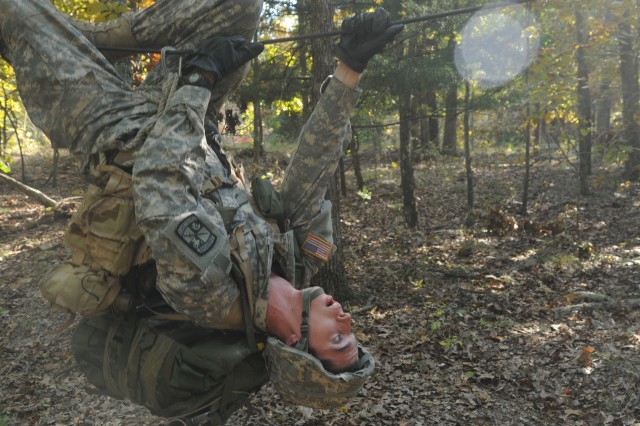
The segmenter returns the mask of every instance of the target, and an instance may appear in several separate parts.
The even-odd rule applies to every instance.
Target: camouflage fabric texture
[[[208,101],[208,90],[193,86],[183,86],[176,91],[167,108],[138,154],[133,168],[134,194],[137,221],[152,249],[158,270],[158,287],[167,301],[178,311],[188,315],[201,325],[216,328],[242,329],[242,317],[237,288],[223,259],[230,252],[226,239],[217,237],[216,230],[225,229],[225,221],[219,211],[226,209],[236,212],[227,228],[232,232],[243,231],[253,270],[253,322],[258,329],[265,330],[268,281],[274,256],[280,260],[285,270],[291,270],[295,241],[302,242],[310,232],[332,243],[330,205],[323,200],[327,183],[336,168],[343,149],[349,116],[360,94],[360,90],[349,88],[337,80],[332,80],[300,135],[298,150],[286,172],[287,185],[282,193],[290,225],[285,235],[275,234],[266,220],[253,210],[248,189],[242,182],[233,184],[233,176],[207,144],[204,135],[203,121]],[[321,263],[312,256],[304,254],[305,277],[313,275]],[[217,179],[228,183],[204,195],[203,189],[209,181]],[[306,283],[293,282],[299,288]]]
[[[324,90],[312,114],[299,135],[297,147],[287,167],[281,188],[281,192],[286,216],[290,221],[290,227],[294,232],[297,244],[302,247],[305,240],[311,232],[328,242],[333,243],[331,220],[331,203],[324,199],[330,180],[335,173],[340,159],[351,138],[351,127],[349,119],[361,93],[361,89],[347,87],[338,80],[329,77],[322,86]],[[316,258],[303,252],[303,260],[305,268],[305,286],[309,285],[309,280],[323,264]]]
[[[254,326],[265,330],[268,281],[274,257],[288,274],[287,278],[298,288],[304,287],[323,262],[308,254],[303,255],[304,275],[302,280],[295,281],[294,244],[301,246],[310,233],[332,248],[330,204],[323,200],[328,182],[336,168],[346,142],[350,136],[348,119],[361,92],[335,80],[330,82],[299,138],[299,146],[287,170],[282,190],[288,226],[282,234],[276,233],[248,202],[248,188],[236,179],[226,165],[206,143],[203,124],[206,115],[242,77],[242,69],[217,83],[213,92],[194,86],[182,86],[174,93],[162,115],[156,119],[157,106],[146,98],[145,91],[157,91],[164,78],[161,67],[155,68],[139,90],[134,90],[121,80],[113,67],[88,39],[46,0],[0,0],[0,36],[7,49],[7,58],[15,69],[19,89],[31,118],[50,138],[56,147],[66,147],[87,158],[90,154],[127,148],[136,151],[133,169],[133,194],[137,222],[153,252],[158,271],[158,286],[167,301],[179,312],[189,315],[198,325],[222,329],[242,329],[241,303],[235,281],[230,276],[230,259],[227,232],[242,233],[253,270],[251,294]],[[217,34],[239,34],[249,39],[253,36],[262,6],[262,0],[158,0],[155,5],[122,18],[140,45],[154,48],[170,45],[180,49],[191,49],[200,41]],[[157,121],[142,146],[128,145],[150,118]],[[213,179],[225,183],[206,194],[204,189]],[[234,212],[230,220],[221,217],[222,210]]]
[[[264,356],[268,363],[270,374],[270,382],[282,397],[286,400],[293,403],[319,409],[330,409],[340,407],[348,402],[359,393],[367,378],[373,371],[375,367],[375,362],[371,354],[358,344],[359,355],[358,370],[352,374],[348,372],[333,374],[325,370],[319,360],[311,355],[287,346],[280,340],[270,337],[265,349]]]
[[[73,27],[66,16],[45,0],[0,0],[0,43],[6,46],[6,58],[12,65],[15,71],[21,96],[33,122],[44,131],[56,147],[67,148],[84,157],[91,153],[122,149],[157,111],[157,106],[143,95],[145,91],[156,91],[164,78],[161,67],[154,70],[139,90],[135,91],[119,77],[112,65],[80,31]],[[174,47],[181,50],[194,48],[198,42],[217,34],[230,35],[239,34],[250,40],[253,36],[262,7],[262,0],[159,0],[152,6],[120,18],[129,25],[138,45],[150,48]],[[246,67],[218,82],[211,98],[210,110],[218,110],[230,90],[237,85],[246,71]]]

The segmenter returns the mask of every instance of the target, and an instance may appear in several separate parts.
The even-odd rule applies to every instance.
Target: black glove
[[[242,36],[237,35],[228,37],[218,36],[206,40],[198,46],[194,53],[186,57],[185,75],[195,68],[211,72],[216,76],[216,82],[226,75],[236,70],[260,54],[264,49],[264,44],[257,42],[249,42],[248,44]]]
[[[397,34],[401,32],[405,26],[401,24],[391,25],[389,13],[384,8],[377,8],[373,13],[361,13],[353,17],[344,20],[341,27],[343,33],[338,44],[333,49],[333,54],[353,70],[362,73],[366,67],[369,60],[377,53],[381,52],[386,44],[393,40]]]

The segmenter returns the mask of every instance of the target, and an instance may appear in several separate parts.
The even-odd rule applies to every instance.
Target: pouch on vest
[[[280,193],[275,190],[270,180],[257,177],[251,180],[251,188],[253,197],[258,208],[262,214],[268,218],[275,219],[279,225],[283,224],[285,217],[284,207],[281,198]]]
[[[248,347],[246,336],[242,333],[225,333],[194,326],[188,322],[177,322],[154,317],[133,323],[115,319],[110,314],[81,320],[72,337],[71,345],[80,369],[91,383],[104,393],[117,398],[128,399],[143,405],[157,416],[206,420],[208,425],[223,424],[232,413],[246,403],[250,395],[258,390],[267,381],[267,370],[262,354]]]
[[[100,314],[108,310],[120,292],[121,286],[120,279],[105,272],[97,272],[92,270],[86,265],[75,265],[64,263],[55,267],[42,278],[39,284],[41,295],[52,304],[70,313],[85,316],[90,316]]]
[[[86,263],[97,270],[103,269],[117,276],[123,276],[129,271],[137,255],[143,249],[144,239],[135,222],[135,212],[131,189],[131,175],[114,166],[100,166],[100,170],[105,173],[109,173],[109,179],[103,190],[94,185],[90,185],[84,196],[82,205],[72,218],[65,236],[66,243],[76,252],[72,262],[76,264]]]

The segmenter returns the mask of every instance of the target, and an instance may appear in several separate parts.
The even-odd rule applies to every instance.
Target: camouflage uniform
[[[67,16],[53,7],[48,0],[0,0],[0,43],[6,46],[5,57],[15,70],[19,91],[32,121],[46,133],[55,147],[67,148],[86,159],[89,154],[136,147],[127,145],[148,120],[156,114],[157,104],[149,101],[146,92],[158,92],[163,77],[161,67],[156,67],[140,89],[135,91],[118,76],[115,69],[97,49],[71,25]],[[154,6],[121,17],[130,21],[132,33],[139,46],[150,48],[174,47],[180,50],[192,49],[203,40],[216,34],[229,35],[240,34],[249,40],[253,37],[262,6],[262,0],[158,0]],[[243,72],[237,72],[226,77],[216,85],[212,98],[212,109],[217,111],[229,90],[240,81]]]
[[[275,258],[286,277],[298,288],[306,287],[310,278],[333,251],[330,204],[322,199],[350,134],[348,118],[361,92],[334,80],[330,81],[315,110],[301,132],[296,150],[287,169],[281,191],[286,217],[282,232],[275,231],[253,207],[241,172],[206,142],[204,124],[206,111],[217,104],[242,73],[233,74],[216,83],[213,93],[200,87],[185,85],[176,90],[141,146],[131,145],[135,135],[159,109],[144,92],[157,90],[162,77],[157,66],[140,90],[131,90],[118,76],[111,64],[62,15],[43,0],[0,0],[2,38],[8,49],[7,58],[14,67],[23,99],[33,121],[47,133],[54,143],[86,156],[100,152],[129,150],[136,153],[133,165],[133,192],[137,222],[152,250],[158,272],[157,286],[169,304],[201,325],[214,328],[243,328],[238,287],[231,277],[230,247],[227,232],[241,233],[252,267],[252,286],[249,290],[254,326],[265,331],[269,276]],[[262,1],[191,0],[169,1],[159,0],[156,5],[130,16],[136,41],[143,46],[157,48],[169,43],[180,49],[189,49],[213,34],[241,34],[251,39]],[[304,272],[296,281],[296,262],[294,254],[300,247]],[[231,212],[231,217],[223,218],[223,212]]]
[[[330,203],[323,200],[329,180],[335,171],[345,143],[350,135],[348,119],[360,93],[359,89],[348,88],[337,80],[331,80],[299,137],[298,147],[287,169],[281,192],[284,201],[286,221],[284,234],[274,233],[268,223],[255,212],[248,200],[248,192],[242,183],[232,186],[234,177],[207,144],[204,138],[203,119],[207,103],[207,90],[185,85],[177,91],[164,115],[140,151],[133,169],[137,220],[153,251],[158,271],[157,285],[167,301],[177,310],[187,314],[198,323],[215,328],[238,328],[241,315],[238,289],[229,274],[229,249],[223,232],[224,220],[219,211],[221,207],[236,209],[230,228],[243,231],[253,268],[253,322],[257,328],[265,330],[268,280],[274,257],[296,287],[304,287],[321,264],[313,248],[323,244],[329,244],[328,253],[332,251]],[[302,248],[302,259],[305,271],[301,282],[295,282],[295,244]],[[227,184],[207,194],[204,189],[215,176],[223,177]],[[308,243],[310,233],[314,241]]]

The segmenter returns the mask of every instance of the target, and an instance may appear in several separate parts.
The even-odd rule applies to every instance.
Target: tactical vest
[[[261,341],[258,348],[249,346],[245,334],[237,332],[223,332],[197,327],[186,321],[172,321],[154,315],[131,322],[110,314],[82,319],[74,331],[71,346],[80,370],[99,392],[120,399],[127,399],[147,407],[152,414],[172,419],[182,419],[178,424],[209,425],[222,425],[238,408],[249,403],[249,397],[263,386],[268,379],[267,368],[261,352],[264,345]]]
[[[75,253],[70,261],[57,266],[40,281],[41,294],[53,304],[71,313],[83,316],[73,333],[72,348],[80,369],[90,382],[105,394],[121,399],[128,399],[145,406],[154,414],[170,418],[188,419],[193,424],[220,425],[267,381],[267,370],[262,354],[266,336],[254,334],[250,317],[253,276],[241,230],[227,228],[233,261],[232,273],[240,289],[246,328],[245,333],[216,331],[195,326],[181,314],[161,312],[149,300],[142,305],[138,301],[153,292],[155,268],[150,251],[135,223],[130,174],[115,166],[98,166],[106,181],[101,187],[90,185],[81,206],[71,219],[64,239]],[[276,234],[280,229],[277,223],[282,217],[278,196],[270,183],[256,182],[255,196],[261,206],[276,218],[269,220]],[[204,196],[244,184],[241,170],[235,167],[230,179],[214,178],[203,187]],[[235,213],[235,208],[228,209],[221,207],[219,211],[228,225]],[[253,208],[259,208],[252,195],[245,191],[246,201]]]
[[[132,176],[120,168],[112,165],[102,165],[97,167],[104,183],[100,186],[92,184],[86,191],[82,204],[72,217],[65,234],[65,241],[74,253],[69,261],[55,267],[42,278],[39,285],[42,295],[53,305],[63,309],[72,315],[79,314],[86,317],[103,314],[115,308],[129,307],[140,288],[133,288],[141,278],[145,285],[145,291],[154,286],[146,277],[130,277],[132,269],[152,262],[152,253],[136,224],[132,193]],[[269,181],[257,178],[252,181],[252,194],[245,189],[244,175],[240,166],[230,163],[232,172],[229,177],[213,177],[202,186],[203,196],[213,200],[226,225],[233,262],[233,276],[239,287],[249,298],[248,309],[252,309],[254,274],[242,227],[232,229],[230,225],[238,207],[225,207],[221,201],[212,195],[232,190],[234,201],[242,196],[241,204],[246,204],[272,227],[274,239],[274,258],[279,273],[299,288],[304,278],[298,248],[291,231],[281,232],[286,226],[281,202],[278,194]]]
[[[39,285],[42,295],[55,306],[59,307],[73,315],[78,314],[85,316],[99,315],[109,311],[123,288],[123,280],[134,265],[141,265],[151,261],[151,253],[141,233],[136,225],[131,186],[131,175],[116,166],[102,165],[97,170],[106,178],[103,187],[91,184],[85,193],[82,204],[72,217],[65,234],[65,242],[75,252],[69,262],[56,266],[42,278]]]

